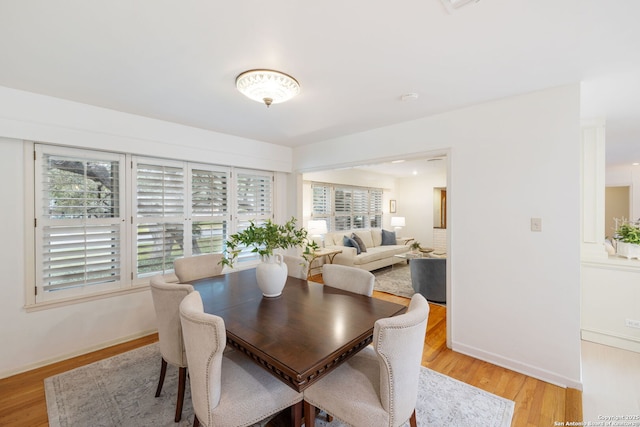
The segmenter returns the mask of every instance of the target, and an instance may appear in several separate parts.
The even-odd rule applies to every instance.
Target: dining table
[[[308,387],[372,342],[374,325],[378,319],[395,316],[406,311],[406,306],[342,290],[311,281],[288,276],[282,294],[276,297],[264,297],[257,284],[255,269],[245,269],[189,282],[201,295],[205,312],[219,316],[224,320],[228,346],[242,353],[297,391],[301,391]]]

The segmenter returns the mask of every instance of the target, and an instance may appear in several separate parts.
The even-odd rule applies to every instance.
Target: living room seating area
[[[395,257],[395,255],[406,253],[410,250],[409,246],[403,244],[396,239],[395,233],[385,230],[377,228],[371,229],[345,230],[337,232],[332,232],[325,235],[325,248],[339,248],[343,252],[334,256],[333,263],[359,268],[370,271],[389,266],[401,262],[405,260]]]

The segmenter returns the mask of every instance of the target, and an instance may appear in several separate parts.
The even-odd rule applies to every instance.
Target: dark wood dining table
[[[201,295],[205,312],[222,317],[225,323],[228,345],[243,353],[297,391],[303,390],[372,342],[374,324],[376,320],[397,315],[407,310],[405,306],[341,290],[310,281],[289,277],[281,295],[273,298],[264,297],[256,284],[255,269],[248,269],[190,282]]]

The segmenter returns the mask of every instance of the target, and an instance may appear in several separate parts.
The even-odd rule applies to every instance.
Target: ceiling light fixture
[[[268,106],[279,103],[289,100],[300,92],[300,85],[296,79],[284,73],[278,71],[265,69],[252,69],[244,72],[237,76],[236,81],[236,88],[243,94],[249,98],[258,102],[262,102]]]

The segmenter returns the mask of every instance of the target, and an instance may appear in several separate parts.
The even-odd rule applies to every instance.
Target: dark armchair
[[[428,301],[438,303],[446,303],[446,258],[416,258],[410,260],[410,267],[412,286],[415,291],[423,295]]]

